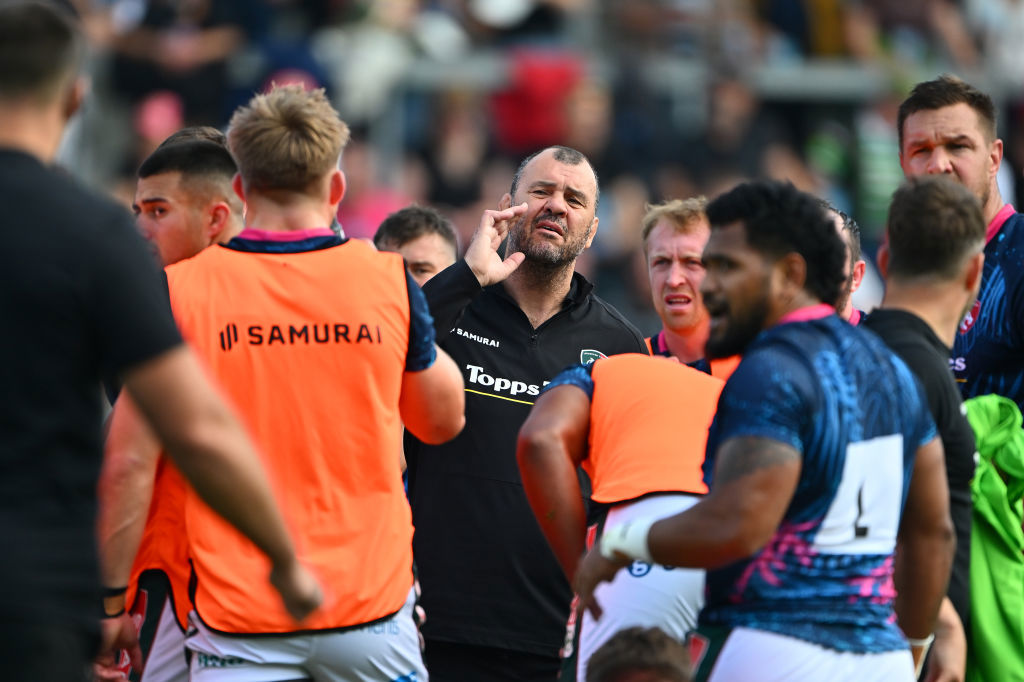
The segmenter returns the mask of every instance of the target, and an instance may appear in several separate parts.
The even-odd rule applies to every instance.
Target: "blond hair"
[[[307,91],[300,85],[286,85],[256,96],[235,112],[230,122],[227,136],[229,148],[237,163],[243,183],[247,189],[259,191],[280,190],[307,192],[321,178],[336,168],[342,151],[349,138],[349,128],[329,102],[323,89]]]
[[[645,256],[647,252],[649,235],[660,220],[665,219],[672,223],[677,233],[687,234],[693,231],[695,225],[698,221],[707,222],[706,212],[707,200],[705,196],[699,196],[686,199],[675,199],[659,204],[648,204],[642,222],[642,242]]]

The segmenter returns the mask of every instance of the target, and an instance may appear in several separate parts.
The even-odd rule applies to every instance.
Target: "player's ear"
[[[991,180],[996,176],[1003,157],[1004,149],[1002,140],[997,138],[991,144],[989,151],[989,157],[990,163],[989,174]]]
[[[866,272],[866,262],[862,260],[858,260],[853,266],[853,279],[851,289],[851,293],[852,293],[858,290],[862,283]]]
[[[799,254],[795,252],[789,252],[776,262],[776,269],[781,278],[781,284],[784,290],[794,293],[804,288],[806,283],[807,271],[807,265],[805,259]]]
[[[225,201],[217,201],[209,206],[207,210],[205,227],[207,240],[211,244],[219,242],[222,235],[230,222],[231,216],[231,210]]]
[[[596,235],[598,227],[599,222],[599,218],[595,216],[592,222],[590,234],[585,245],[585,248],[589,248],[591,245]]]
[[[977,253],[969,259],[965,268],[965,285],[968,291],[977,292],[981,280],[984,263],[984,253]]]
[[[876,258],[879,272],[884,281],[888,279],[889,260],[890,252],[887,243],[884,241],[877,251]]]
[[[63,115],[65,120],[69,120],[80,108],[85,99],[90,87],[89,79],[83,75],[75,78],[68,87],[63,100]]]
[[[504,210],[509,208],[512,204],[512,197],[510,193],[505,193],[500,200],[498,208],[500,210]]]
[[[232,180],[232,187],[236,195],[245,203],[246,199],[245,194],[244,187],[240,173],[236,173]]]
[[[346,188],[346,179],[344,173],[339,168],[332,172],[330,180],[330,199],[331,205],[337,206],[342,200],[344,196]]]

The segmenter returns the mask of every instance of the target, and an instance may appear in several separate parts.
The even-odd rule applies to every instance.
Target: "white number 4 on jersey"
[[[903,438],[900,433],[850,444],[847,449],[841,482],[831,505],[815,538],[814,547],[818,552],[836,554],[888,554],[894,550],[899,526],[903,484]]]

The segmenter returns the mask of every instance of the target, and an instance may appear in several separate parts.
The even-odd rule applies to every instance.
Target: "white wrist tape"
[[[912,648],[916,648],[923,649],[915,667],[916,678],[920,678],[923,668],[926,659],[930,648],[935,638],[934,632],[925,638],[919,639],[911,638],[907,638],[908,642]]]
[[[924,638],[920,639],[909,638],[908,636],[907,640],[911,647],[919,648],[924,647],[929,647],[933,643],[935,638],[935,634],[933,633]]]
[[[650,527],[660,519],[656,517],[635,519],[609,528],[604,529],[599,545],[601,554],[608,559],[617,559],[616,553],[622,554],[634,559],[650,563],[654,563],[650,553],[647,540]]]

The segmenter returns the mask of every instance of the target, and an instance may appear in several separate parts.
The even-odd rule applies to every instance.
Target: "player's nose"
[[[944,174],[953,172],[950,156],[942,150],[938,149],[933,151],[928,158],[928,163],[926,169],[929,174]]]

